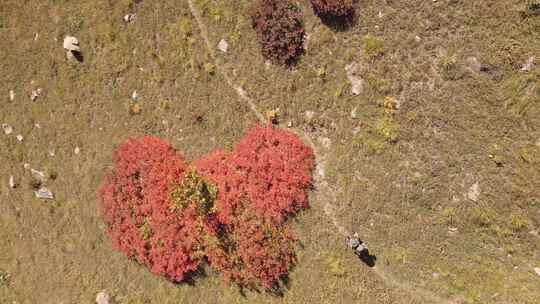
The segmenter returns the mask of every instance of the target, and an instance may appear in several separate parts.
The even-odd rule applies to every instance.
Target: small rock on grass
[[[35,191],[35,196],[38,198],[43,199],[47,199],[51,200],[54,199],[54,196],[51,190],[45,187],[42,187]]]
[[[16,136],[17,140],[20,142],[22,142],[24,138],[21,134],[20,134]]]
[[[9,181],[9,185],[11,189],[16,188],[16,184],[14,178],[14,176],[10,176]]]
[[[353,62],[345,67],[347,77],[351,85],[351,91],[352,95],[359,95],[362,93],[363,89],[364,80],[359,76],[357,74],[359,67],[359,65],[355,62]]]
[[[80,153],[80,149],[77,145],[77,147],[75,147],[74,152],[74,154],[78,155]]]
[[[222,38],[218,44],[218,49],[223,52],[226,53],[227,53],[229,46],[227,42],[223,39]]]
[[[13,128],[10,125],[6,124],[2,124],[2,129],[3,129],[5,134],[8,135],[9,135],[13,132]]]
[[[9,99],[10,101],[14,101],[15,97],[15,92],[12,90],[10,90],[9,93]]]
[[[96,304],[109,304],[110,298],[108,294],[104,289],[103,291],[99,292],[96,297]]]
[[[525,72],[527,72],[531,71],[534,67],[535,63],[534,65],[535,57],[533,56],[531,56],[523,66],[521,70]]]
[[[42,90],[43,89],[39,88],[35,90],[32,90],[31,95],[31,99],[32,101],[36,101],[39,96],[41,96],[42,92]]]
[[[70,36],[66,36],[63,42],[63,46],[65,50],[73,52],[80,52],[79,40],[77,38]]]
[[[134,14],[127,14],[123,17],[124,21],[124,22],[129,23],[133,21],[134,20],[136,15]]]
[[[534,270],[539,277],[540,275],[540,267],[535,267]]]
[[[478,182],[475,182],[470,188],[467,194],[467,197],[471,200],[475,202],[477,201],[480,195],[480,187]]]

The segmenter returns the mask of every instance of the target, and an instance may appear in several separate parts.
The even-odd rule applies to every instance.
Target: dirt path
[[[326,167],[325,169],[326,157],[320,151],[314,143],[310,135],[301,130],[295,129],[290,129],[305,140],[313,150],[316,159],[315,178],[315,192],[318,201],[322,203],[322,208],[325,214],[332,222],[338,232],[343,236],[351,235],[346,228],[341,224],[337,218],[335,208],[337,199],[337,195],[331,188],[325,178]],[[199,12],[195,6],[193,0],[188,0],[189,6],[197,24],[208,51],[218,70],[230,87],[234,89],[242,100],[247,103],[251,110],[258,120],[264,123],[266,122],[263,114],[258,110],[255,102],[242,87],[236,86],[224,67],[217,64],[215,47],[210,43],[206,26],[202,20]],[[389,272],[378,266],[370,268],[370,271],[377,275],[389,286],[400,289],[428,301],[439,304],[455,304],[460,303],[460,300],[453,300],[445,299],[428,290],[419,287],[407,282],[404,282],[396,278]]]

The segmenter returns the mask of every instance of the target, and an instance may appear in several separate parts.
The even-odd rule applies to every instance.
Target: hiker
[[[358,233],[353,233],[355,234],[351,237],[349,234],[346,238],[348,248],[349,247],[353,250],[356,255],[360,257],[362,255],[366,252],[368,248],[367,248],[366,244],[362,242],[359,238]]]

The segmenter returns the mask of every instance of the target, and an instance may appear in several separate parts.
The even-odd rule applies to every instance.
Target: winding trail
[[[316,160],[315,176],[314,177],[315,193],[318,201],[322,203],[322,208],[325,214],[331,221],[339,233],[344,237],[351,234],[338,220],[335,208],[337,200],[336,192],[331,188],[325,178],[325,171],[326,158],[317,147],[314,143],[310,135],[303,131],[298,129],[289,129],[306,141],[313,150]],[[247,103],[250,109],[260,122],[266,123],[264,115],[258,110],[255,102],[241,86],[237,86],[229,75],[227,69],[216,63],[216,51],[209,39],[208,32],[206,27],[197,8],[195,7],[194,0],[188,0],[189,7],[191,12],[194,17],[207,49],[219,72],[224,78],[228,85],[236,91],[241,100]],[[430,291],[410,283],[399,280],[389,272],[378,266],[376,266],[368,269],[375,274],[387,285],[394,288],[400,289],[410,294],[428,301],[439,304],[456,304],[461,303],[460,298],[456,299],[445,299]]]

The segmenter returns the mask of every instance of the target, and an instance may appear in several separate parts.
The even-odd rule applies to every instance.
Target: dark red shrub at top
[[[108,233],[115,247],[131,258],[148,267],[152,272],[166,277],[174,281],[182,281],[187,273],[196,270],[200,262],[200,254],[194,250],[200,238],[195,227],[196,217],[193,210],[186,209],[181,212],[173,211],[170,207],[170,194],[174,186],[182,181],[186,165],[183,159],[167,142],[155,137],[146,136],[141,138],[128,140],[118,147],[114,154],[115,167],[106,176],[100,192],[102,212],[108,228]]]
[[[295,63],[300,55],[304,52],[303,45],[305,36],[305,32],[303,28],[301,11],[295,3],[288,0],[256,0],[251,8],[249,12],[252,26],[256,32],[260,44],[261,44],[263,56],[277,64],[287,65],[291,65]]]
[[[353,4],[353,0],[310,0],[312,6],[316,15],[318,15],[325,23],[333,25],[350,25],[353,21],[355,13]]]

